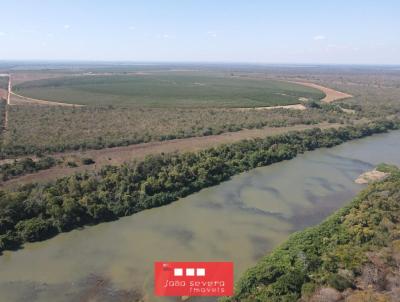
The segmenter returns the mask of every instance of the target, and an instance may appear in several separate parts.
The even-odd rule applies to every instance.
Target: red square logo
[[[154,269],[155,295],[160,296],[233,296],[233,291],[234,274],[233,267],[233,262],[154,262]]]

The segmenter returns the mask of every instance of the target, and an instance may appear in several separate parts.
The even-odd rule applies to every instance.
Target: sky
[[[26,0],[10,1],[0,0],[1,13],[0,32],[0,60],[58,60],[158,62],[233,62],[256,63],[345,64],[400,64],[400,0],[362,0],[314,1],[282,0],[278,1],[258,0],[149,0],[136,1],[108,0],[87,1],[69,0]]]

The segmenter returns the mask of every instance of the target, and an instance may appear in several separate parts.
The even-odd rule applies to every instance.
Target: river
[[[177,298],[157,298],[152,295],[153,273],[153,262],[157,260],[168,261],[235,261],[235,280],[266,253],[284,241],[293,232],[318,223],[331,213],[345,204],[365,186],[353,183],[356,177],[381,162],[400,164],[400,130],[350,142],[330,149],[321,149],[300,155],[295,159],[256,169],[236,176],[220,185],[206,189],[166,206],[145,211],[113,222],[101,224],[61,234],[47,241],[26,244],[22,250],[6,252],[0,257],[0,302],[29,301],[59,302],[74,301],[133,301],[140,296],[146,301],[178,301]],[[191,301],[202,301],[206,299],[193,299]]]

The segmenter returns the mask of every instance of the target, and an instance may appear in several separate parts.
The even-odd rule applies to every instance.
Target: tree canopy
[[[321,147],[331,147],[350,140],[399,128],[399,122],[383,121],[357,126],[323,130],[316,128],[301,132],[297,131],[261,139],[246,140],[232,144],[223,145],[194,153],[152,155],[140,162],[127,163],[121,166],[107,166],[98,172],[76,174],[47,184],[28,184],[12,191],[0,191],[0,250],[15,248],[27,241],[34,241],[48,238],[59,232],[67,231],[81,226],[115,219],[147,209],[164,205],[206,187],[217,184],[241,172],[280,161],[290,159],[303,152]]]

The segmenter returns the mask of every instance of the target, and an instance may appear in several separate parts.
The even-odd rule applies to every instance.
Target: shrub
[[[78,167],[77,163],[73,161],[68,161],[67,164],[67,166],[72,168],[77,167]]]
[[[306,283],[305,282],[302,286],[301,291],[302,298],[303,297],[307,298],[313,294],[317,287],[314,283],[310,282]]]
[[[296,131],[281,135],[268,137],[264,139],[247,140],[204,150],[196,153],[168,154],[149,156],[140,162],[127,163],[121,166],[106,166],[98,172],[78,173],[47,184],[32,184],[20,187],[12,191],[0,191],[0,228],[3,234],[9,232],[24,241],[41,240],[56,231],[60,232],[88,224],[111,220],[117,217],[164,205],[208,186],[217,184],[240,172],[246,171],[251,168],[290,159],[302,152],[320,147],[330,147],[349,140],[396,128],[398,124],[387,122],[376,124],[360,125],[356,127],[323,130],[316,128],[300,132]],[[318,256],[318,248],[322,243],[321,234],[311,231],[299,239],[295,256],[291,255],[298,277],[285,276],[286,263],[274,268],[275,276],[282,277],[277,285],[276,291],[293,291],[294,295],[298,295],[304,282],[309,282],[308,277],[303,274],[303,269],[313,269],[320,266],[322,261]],[[322,233],[328,234],[338,226],[334,225],[324,228]],[[369,232],[364,241],[369,241],[376,232]],[[83,159],[87,164],[95,162],[91,159]],[[343,259],[358,259],[344,255]]]
[[[367,252],[376,252],[381,251],[386,247],[392,246],[394,238],[398,237],[398,228],[382,228],[380,221],[398,222],[400,215],[400,174],[396,171],[384,180],[371,184],[363,191],[347,206],[341,209],[319,225],[293,234],[287,241],[264,258],[254,267],[248,270],[236,285],[234,297],[222,301],[297,301],[302,296],[302,301],[307,301],[317,287],[324,287],[329,286],[341,291],[355,286],[353,282],[354,274],[361,272],[363,267],[368,260]],[[361,240],[355,234],[366,229],[369,235]]]
[[[7,163],[0,166],[1,180],[5,181],[14,177],[36,172],[42,170],[48,169],[56,165],[57,161],[51,157],[44,157],[36,161],[35,161],[30,158],[25,158],[20,160],[16,160],[12,163]]]
[[[49,238],[56,233],[56,229],[52,225],[50,221],[43,220],[42,218],[32,218],[32,219],[21,221],[15,227],[20,236],[22,240],[30,242],[37,241]]]
[[[82,164],[86,165],[90,165],[95,163],[95,161],[91,158],[82,158],[81,160]]]
[[[342,291],[353,286],[353,283],[349,280],[346,278],[338,274],[331,274],[328,278],[328,280],[327,281],[330,286],[340,291]]]

